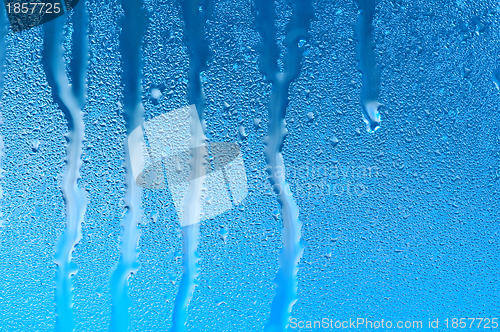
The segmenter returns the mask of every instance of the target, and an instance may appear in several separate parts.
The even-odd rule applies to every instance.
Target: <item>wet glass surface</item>
[[[6,12],[2,12],[2,55],[0,249],[0,331],[128,331],[284,331],[322,331],[330,328],[305,328],[307,321],[385,320],[393,322],[422,321],[422,331],[430,331],[429,322],[439,318],[439,330],[453,330],[452,318],[499,318],[500,151],[499,85],[500,5],[494,1],[300,1],[144,1],[83,1],[58,19],[18,32],[11,31]],[[191,105],[196,112],[184,122],[183,139],[169,138],[170,121],[152,128],[155,120]],[[164,181],[159,186],[138,182],[133,169],[145,146],[155,152],[147,154],[155,168],[150,179]],[[143,135],[136,151],[130,137],[137,127]],[[372,331],[362,324],[356,329]]]

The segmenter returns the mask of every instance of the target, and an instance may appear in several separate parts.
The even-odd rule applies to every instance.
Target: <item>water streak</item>
[[[296,300],[298,263],[302,254],[302,247],[300,243],[301,231],[301,225],[298,208],[285,177],[283,156],[281,152],[286,134],[285,114],[289,101],[289,91],[290,83],[300,75],[301,61],[303,50],[303,45],[308,35],[308,31],[313,15],[313,9],[311,1],[305,0],[295,0],[293,13],[286,30],[286,35],[284,43],[286,51],[283,60],[283,71],[279,70],[277,63],[279,52],[276,42],[275,13],[274,2],[265,0],[255,0],[254,7],[257,29],[261,35],[262,41],[260,64],[260,70],[272,84],[271,95],[269,105],[269,119],[268,136],[266,140],[265,154],[267,165],[267,169],[272,187],[277,196],[281,209],[283,224],[283,231],[282,235],[283,247],[279,260],[279,268],[276,278],[277,287],[275,296],[271,305],[271,312],[265,331],[285,331],[292,308]]]
[[[201,205],[202,193],[205,177],[205,167],[207,151],[205,148],[198,148],[203,144],[205,139],[202,131],[195,131],[196,126],[191,124],[191,137],[190,142],[191,148],[190,175],[198,174],[199,176],[189,181],[189,188],[183,203],[183,224],[187,226],[182,226],[183,248],[183,273],[174,305],[172,321],[172,332],[186,331],[187,311],[190,302],[196,285],[195,281],[198,274],[198,265],[199,257],[196,251],[199,239],[199,225],[201,218]],[[198,121],[197,117],[192,117],[191,121]]]
[[[6,42],[8,19],[4,10],[0,10],[0,125],[3,121],[3,117],[2,113],[3,107],[1,103],[1,96],[3,95],[4,75],[4,63],[6,55],[7,42]],[[3,135],[0,134],[0,178],[2,177],[3,173],[2,163],[4,155],[4,144]],[[3,191],[0,186],[0,202],[3,197]],[[0,213],[0,228],[3,224],[3,217]]]
[[[372,24],[375,11],[375,0],[356,0],[359,9],[359,13],[355,28],[357,42],[356,51],[359,67],[362,74],[361,105],[362,104],[364,118],[370,132],[375,131],[380,125],[380,117],[379,108],[381,105],[378,101],[380,86],[380,71],[377,66],[374,48],[374,44],[372,40]]]
[[[0,92],[3,92],[4,76],[4,62],[6,54],[6,49],[7,45],[6,38],[8,30],[7,28],[8,22],[6,11],[2,10],[0,12]]]
[[[72,54],[72,60],[70,63],[70,71],[72,82],[72,91],[80,106],[83,107],[85,99],[85,77],[87,72],[89,48],[88,43],[88,15],[85,1],[80,1],[82,2],[73,9],[73,21],[72,44],[73,53]]]
[[[66,15],[44,24],[44,33],[42,57],[42,64],[49,84],[52,90],[53,99],[63,112],[68,124],[66,166],[62,181],[62,191],[66,206],[66,226],[58,241],[54,260],[58,267],[56,275],[56,331],[73,331],[75,326],[72,297],[72,282],[71,277],[77,272],[77,268],[72,259],[72,254],[81,237],[81,227],[87,204],[84,190],[78,186],[79,172],[82,162],[81,158],[84,138],[84,126],[82,109],[84,101],[84,93],[86,66],[79,67],[78,74],[71,72],[73,86],[80,86],[81,94],[75,94],[66,72],[62,43],[64,24]],[[72,48],[72,62],[78,59],[80,66],[87,61],[88,52],[86,34],[86,9],[83,1],[74,15],[74,29],[83,36]]]
[[[131,302],[128,289],[128,278],[138,269],[137,254],[137,249],[140,233],[138,226],[142,215],[141,202],[141,192],[135,181],[132,170],[127,139],[125,145],[125,166],[126,170],[125,179],[126,189],[125,200],[126,212],[122,223],[123,227],[123,232],[121,236],[121,255],[117,266],[111,275],[110,282],[112,301],[112,307],[110,327],[110,331],[127,331],[130,323],[129,310]],[[123,0],[122,5],[124,12],[124,16],[121,21],[122,33],[120,39],[120,48],[123,65],[122,79],[124,83],[123,103],[124,107],[124,116],[128,135],[137,127],[143,123],[143,107],[141,101],[142,97],[141,76],[142,61],[141,50],[142,39],[147,29],[147,17],[140,0]]]
[[[201,206],[201,199],[204,177],[199,177],[189,182],[189,191],[184,201],[183,216],[185,226],[182,227],[183,245],[183,273],[174,305],[172,321],[172,332],[186,331],[187,310],[196,285],[195,281],[198,274],[198,265],[199,257],[196,251],[199,239],[199,226]],[[206,67],[209,54],[209,47],[204,35],[204,23],[210,17],[213,10],[213,2],[209,0],[202,2],[198,0],[187,0],[181,2],[182,15],[185,23],[184,30],[185,42],[189,55],[188,88],[188,102],[196,106],[198,120],[192,117],[190,121],[203,121],[206,101],[202,86],[200,74]],[[207,153],[206,149],[196,149],[205,142],[204,134],[196,131],[196,126],[191,124],[191,158],[190,165],[192,174],[200,174],[204,172]]]

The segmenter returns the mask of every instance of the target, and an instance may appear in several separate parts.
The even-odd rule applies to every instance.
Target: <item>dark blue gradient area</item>
[[[500,7],[498,1],[337,0],[250,1],[175,0],[81,0],[71,11],[30,29],[15,29],[6,10],[0,13],[0,331],[189,331],[189,332],[229,332],[266,331],[500,331]],[[183,123],[173,118],[151,125],[170,112],[190,117],[189,127],[179,127],[178,136],[196,133],[196,140],[183,141],[180,157],[189,154],[188,181],[221,174],[221,197],[205,197],[197,184],[185,188],[190,198],[182,202],[181,210],[176,200],[184,182],[174,183],[166,167],[177,162],[169,160],[150,173],[162,177],[163,186],[139,186],[133,168],[142,149],[131,150],[133,132],[143,134],[144,145],[161,155],[171,142],[161,142],[161,130],[175,138],[175,131],[164,123]],[[235,155],[217,170],[217,146],[233,146]],[[202,205],[227,204],[209,219],[195,215]],[[246,183],[244,198],[237,205],[231,182]],[[227,170],[233,160],[244,160],[237,180]],[[181,221],[196,220],[181,228]]]

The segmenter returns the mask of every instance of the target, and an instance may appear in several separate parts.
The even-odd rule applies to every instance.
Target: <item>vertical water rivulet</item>
[[[73,18],[72,47],[73,48],[72,59],[70,63],[70,72],[72,80],[72,91],[80,106],[83,107],[85,99],[85,76],[87,72],[89,48],[88,35],[88,14],[85,0],[73,8]]]
[[[379,108],[381,105],[378,101],[378,97],[380,89],[380,71],[377,66],[376,61],[374,46],[372,39],[372,24],[375,11],[375,0],[355,0],[358,6],[359,12],[355,27],[356,37],[357,40],[356,51],[359,68],[362,75],[361,102],[363,110],[363,114],[369,131],[375,131],[380,125],[380,117]]]
[[[287,130],[285,120],[286,111],[289,101],[289,89],[291,82],[300,75],[301,61],[303,50],[303,45],[308,35],[308,31],[313,15],[313,8],[311,0],[293,0],[293,14],[286,28],[286,34],[284,42],[285,50],[283,61],[283,70],[279,70],[278,63],[279,50],[276,43],[275,6],[273,1],[263,0],[254,0],[254,11],[256,22],[256,27],[262,38],[260,60],[260,69],[272,86],[269,104],[269,114],[268,135],[266,139],[265,155],[267,164],[267,169],[272,187],[278,197],[283,221],[283,248],[279,260],[279,268],[276,278],[277,290],[271,306],[270,316],[265,331],[285,331],[296,296],[298,263],[302,254],[302,247],[300,243],[301,231],[298,208],[285,177],[283,156],[281,152]]]
[[[56,274],[56,331],[73,331],[75,326],[72,297],[72,276],[77,272],[77,268],[72,260],[72,254],[81,237],[81,228],[87,204],[84,190],[78,186],[79,172],[82,162],[82,154],[84,135],[83,109],[86,71],[86,64],[88,57],[88,46],[85,2],[81,2],[73,15],[74,19],[73,25],[75,33],[79,34],[80,38],[72,45],[72,57],[70,67],[74,67],[78,62],[78,69],[70,71],[71,85],[67,76],[62,44],[64,24],[66,15],[44,24],[44,32],[42,58],[42,63],[48,83],[51,88],[54,101],[63,112],[68,124],[66,166],[62,181],[62,190],[65,202],[66,214],[66,226],[56,245],[55,262],[58,266]],[[73,86],[78,86],[79,90],[76,94]]]
[[[121,237],[120,258],[117,265],[110,278],[112,305],[110,331],[127,331],[130,323],[129,313],[130,301],[128,289],[128,280],[131,274],[138,269],[137,254],[137,249],[140,233],[138,226],[142,215],[141,202],[141,191],[136,183],[132,171],[128,143],[125,139],[125,182],[126,186],[125,201],[126,212],[122,222],[123,228]],[[120,48],[123,66],[122,79],[124,84],[123,99],[124,115],[127,135],[143,123],[142,89],[141,85],[142,61],[141,50],[142,40],[147,28],[147,18],[141,0],[122,0],[124,15],[121,20],[122,33],[120,39]]]
[[[198,272],[198,258],[197,249],[198,244],[203,176],[190,181],[188,193],[185,198],[183,204],[182,238],[183,254],[182,262],[183,272],[174,304],[172,323],[172,332],[186,331],[187,310],[194,292],[196,279]],[[206,69],[209,52],[208,42],[205,38],[204,26],[206,21],[211,15],[213,8],[212,0],[201,1],[196,0],[181,1],[181,10],[184,22],[184,38],[189,56],[188,83],[188,103],[196,106],[198,120],[192,117],[191,121],[203,121],[204,116],[205,100],[200,74]],[[196,149],[203,144],[205,140],[203,133],[192,131],[197,126],[191,125],[191,151],[190,172],[196,174],[203,174],[206,157],[206,149]]]
[[[7,27],[8,21],[7,16],[5,11],[0,10],[0,125],[2,120],[3,107],[1,103],[1,96],[3,95],[4,75],[4,62],[6,55],[6,50],[7,46],[6,37],[8,31]],[[3,136],[4,135],[0,134],[0,179],[3,174],[2,164],[4,153],[4,143]],[[0,186],[0,202],[2,199],[2,189]],[[0,227],[3,223],[2,217],[0,214]]]
[[[8,26],[8,21],[6,13],[3,9],[0,12],[0,92],[3,92],[4,74],[4,62],[6,54],[6,36],[8,31],[7,24]]]

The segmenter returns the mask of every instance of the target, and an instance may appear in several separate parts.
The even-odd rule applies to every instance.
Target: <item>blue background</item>
[[[493,82],[493,73],[500,65],[500,4],[494,1],[384,1],[377,4],[373,32],[376,58],[381,71],[381,127],[374,133],[367,133],[360,104],[361,76],[356,63],[354,26],[358,13],[353,1],[314,1],[315,13],[299,79],[290,87],[290,102],[286,116],[288,133],[283,149],[288,179],[299,207],[304,248],[298,274],[298,298],[291,315],[300,320],[366,318],[401,320],[455,317],[496,317],[500,316],[499,246],[500,198],[500,93]],[[278,267],[282,225],[277,202],[266,175],[264,153],[270,87],[258,69],[260,37],[256,31],[250,1],[218,1],[207,28],[211,56],[203,78],[207,104],[205,115],[209,140],[239,142],[245,159],[250,194],[241,206],[201,224],[199,283],[189,308],[188,331],[255,331],[264,329],[274,291],[273,280]],[[41,63],[42,29],[38,27],[8,36],[4,88],[1,105],[4,154],[1,161],[0,294],[0,331],[46,331],[54,329],[55,244],[65,225],[64,203],[60,188],[65,155],[67,123],[52,99]],[[124,157],[125,125],[122,115],[122,94],[118,20],[121,14],[120,1],[88,1],[90,53],[87,102],[83,112],[86,131],[80,185],[87,191],[88,205],[82,230],[83,236],[73,255],[78,272],[73,279],[77,331],[107,331],[111,312],[109,277],[119,258],[119,240],[124,212]],[[170,327],[173,304],[181,274],[181,233],[169,191],[144,190],[138,270],[130,279],[131,331],[164,331]],[[143,100],[146,120],[186,104],[188,56],[183,40],[183,24],[177,1],[145,2],[150,18],[143,46]],[[277,6],[278,35],[283,37],[284,27],[292,11],[289,3],[280,1]],[[163,94],[156,102],[149,91],[158,87]],[[70,49],[71,24],[67,25],[65,46]],[[245,128],[246,138],[239,136],[240,125]]]

